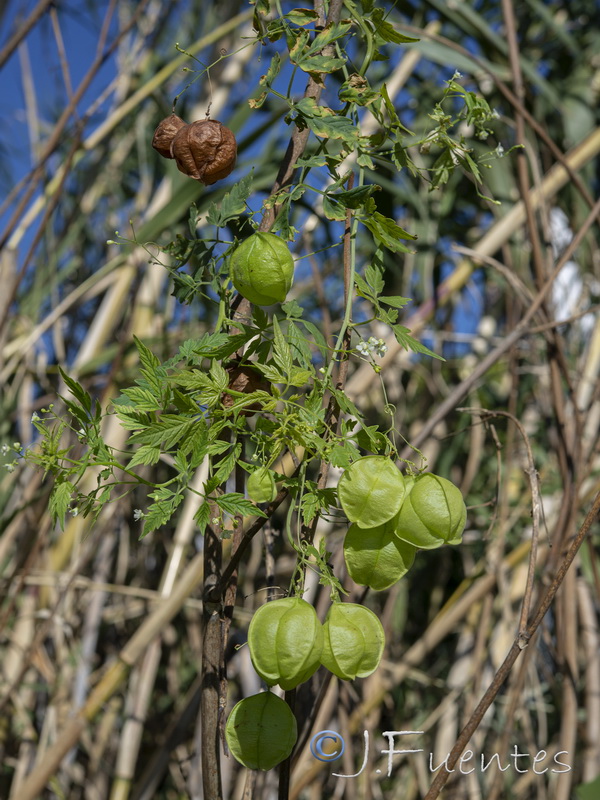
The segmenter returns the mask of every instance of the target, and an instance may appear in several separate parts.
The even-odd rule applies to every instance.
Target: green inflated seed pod
[[[461,492],[451,481],[430,473],[425,473],[415,478],[395,522],[395,534],[402,540],[423,549],[433,549],[446,544],[457,544],[461,542],[466,520],[466,508]]]
[[[361,528],[355,524],[351,525],[345,537],[343,546],[345,561],[349,576],[358,584],[367,586],[374,590],[379,591],[387,589],[403,577],[413,564],[417,548],[409,543],[400,540],[395,533],[395,518],[375,528]]]
[[[289,597],[267,603],[259,608],[252,617],[248,633],[248,643],[252,662],[256,671],[268,685],[278,684],[285,690],[291,690],[312,676],[319,666],[323,642],[323,629],[313,606],[300,598]]]
[[[294,264],[292,256],[286,243],[275,234],[258,232],[252,235],[241,243],[232,254],[230,264],[231,278],[236,290],[252,303],[263,306],[284,302],[293,282]]]
[[[297,722],[288,704],[269,691],[245,698],[236,704],[228,718],[225,731],[226,738],[229,749],[238,762],[250,769],[269,770],[288,758],[297,740]]]
[[[323,626],[324,632],[323,650],[321,656],[321,663],[339,678],[349,680],[370,675],[378,666],[382,656],[385,644],[385,636],[383,628],[377,616],[369,609],[361,605],[348,603],[334,603],[330,610]]]
[[[257,503],[261,503],[272,502],[277,495],[277,491],[273,472],[264,465],[250,475],[247,482],[247,490],[249,498]]]
[[[337,488],[339,500],[348,519],[362,528],[373,528],[383,524],[394,517],[401,507],[405,494],[404,479],[399,470],[389,458],[382,456],[366,456],[352,463],[341,476]]]

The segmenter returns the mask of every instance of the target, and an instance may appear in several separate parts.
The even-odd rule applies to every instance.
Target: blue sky
[[[1,160],[10,165],[10,174],[0,174],[0,188],[3,194],[25,175],[32,162],[32,144],[29,138],[30,127],[27,120],[26,85],[27,75],[31,78],[31,93],[42,139],[46,132],[68,103],[68,94],[58,52],[57,40],[50,16],[46,14],[27,36],[19,51],[15,52],[3,68],[3,90],[0,100],[0,112],[2,120],[0,131],[0,146],[11,158]],[[68,65],[69,79],[72,87],[77,87],[95,59],[98,40],[108,2],[96,3],[61,3],[57,17]],[[463,303],[456,308],[455,326],[464,331],[472,331],[479,313],[480,302],[473,302],[473,297],[480,297],[479,287],[472,286],[468,291]],[[36,4],[33,0],[27,1],[9,3],[3,22],[0,45],[4,45],[20,22],[27,17]],[[115,59],[111,56],[94,79],[79,105],[79,112],[84,113],[95,98],[109,85],[115,74]],[[91,130],[104,118],[107,106],[99,108],[95,118],[86,130]],[[295,87],[298,92],[302,91],[305,77],[299,74]],[[433,67],[441,78],[439,69],[421,61],[420,69],[430,71]],[[0,219],[0,225],[6,222],[7,217],[5,213]],[[448,261],[444,266],[444,271],[452,267]],[[449,77],[454,67],[448,65]],[[186,81],[179,78],[182,88]],[[264,70],[269,62],[265,58]],[[48,166],[52,172],[52,160]]]
[[[45,127],[61,113],[68,101],[63,74],[57,50],[57,42],[49,14],[45,14],[28,34],[18,50],[14,52],[2,69],[2,92],[0,96],[0,114],[2,121],[0,140],[3,150],[10,154],[11,176],[2,176],[2,185],[5,189],[5,179],[10,177],[11,183],[21,178],[31,162],[31,146],[25,98],[24,76],[30,75],[31,94],[36,106],[42,135],[46,134]],[[68,71],[72,87],[76,88],[93,62],[106,3],[89,3],[89,9],[78,3],[60,3],[59,27],[68,61]],[[37,4],[32,0],[9,3],[3,20],[0,46],[4,46]],[[82,113],[97,95],[100,87],[105,87],[115,74],[114,63],[111,58],[102,68],[79,104],[79,109]]]

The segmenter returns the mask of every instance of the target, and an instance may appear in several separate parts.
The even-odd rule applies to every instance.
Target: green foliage
[[[327,26],[315,10],[260,0],[245,8],[209,2],[197,4],[156,3],[139,16],[133,4],[98,4],[84,21],[102,56],[80,75],[70,62],[76,47],[63,4],[50,4],[19,45],[33,60],[7,56],[7,84],[29,87],[11,116],[2,168],[5,312],[2,316],[0,501],[5,661],[10,674],[7,761],[0,796],[16,794],[15,776],[26,774],[31,727],[20,720],[64,719],[64,682],[84,692],[90,663],[98,684],[133,631],[147,632],[165,595],[205,533],[223,573],[204,563],[205,611],[223,590],[232,602],[220,630],[240,641],[253,610],[286,593],[323,605],[328,596],[370,606],[388,630],[384,669],[367,685],[332,682],[340,700],[323,726],[339,729],[338,707],[350,713],[350,730],[367,715],[371,731],[406,728],[427,731],[417,746],[429,749],[448,719],[475,707],[518,624],[523,550],[531,540],[532,510],[542,509],[532,609],[562,556],[548,544],[568,538],[589,503],[598,474],[593,387],[597,372],[592,337],[581,333],[592,314],[555,327],[557,311],[566,313],[574,283],[556,308],[550,297],[509,352],[499,355],[506,334],[520,324],[553,266],[555,212],[566,212],[571,233],[588,223],[595,187],[599,115],[597,69],[598,25],[587,2],[515,4],[517,37],[510,42],[509,3],[384,4],[375,0],[344,0],[339,20]],[[504,735],[523,752],[557,751],[574,724],[573,681],[560,659],[579,633],[578,664],[590,662],[584,645],[597,582],[593,530],[577,583],[578,618],[566,631],[561,614],[546,616],[545,650],[532,651],[524,685],[510,704],[496,703],[474,740],[506,764]],[[418,552],[396,534],[396,516],[375,529],[348,523],[335,483],[367,454],[405,465],[410,476],[426,467],[457,482],[469,503],[465,545]],[[104,768],[126,751],[130,792],[139,793],[145,765],[167,727],[172,728],[203,663],[197,636],[188,633],[199,600],[191,598],[161,640],[158,681],[146,662],[143,685],[152,701],[139,705],[140,682],[125,684],[126,707],[147,708],[140,748],[126,748],[130,724],[116,708],[123,739],[112,737],[101,759]],[[234,130],[238,143],[237,171],[209,188],[187,179],[150,149],[151,132],[177,97],[176,113],[188,121],[209,113]],[[297,278],[284,303],[262,308],[241,304],[231,280],[231,253],[258,230],[276,234],[293,256]],[[286,704],[261,701],[226,723],[233,753],[250,767],[268,768],[290,753],[295,723]],[[546,776],[482,771],[460,789],[524,798],[552,794],[552,756]],[[586,772],[585,724],[597,713],[581,679],[577,690],[577,746],[565,759],[574,770],[560,779],[565,793],[596,798],[598,785],[577,786]],[[48,786],[62,796],[97,784],[96,763],[80,746]],[[214,703],[219,725],[242,685],[233,641],[203,650],[230,680]],[[156,798],[184,795],[197,740],[189,736],[176,753],[183,770],[154,770]],[[325,798],[340,790],[336,773],[360,770],[360,735],[348,740],[344,764],[321,770],[302,791]],[[394,776],[361,775],[384,798],[415,793],[415,759],[394,758]],[[574,314],[599,301],[593,235],[586,234],[573,255],[585,287]],[[408,533],[423,545],[454,541],[412,498],[403,511]],[[449,406],[462,392],[468,406],[509,409],[525,428],[535,463],[525,465],[525,440],[508,419],[484,419]],[[57,668],[32,695],[28,658],[41,640]],[[306,710],[298,744],[305,743],[324,669],[298,689],[297,707]],[[57,78],[49,83],[36,66],[36,36],[53,19],[43,60]],[[483,314],[479,331],[460,333],[473,302]],[[255,796],[271,792],[273,776],[257,775]],[[531,504],[528,480],[538,472],[542,498]],[[523,129],[527,158],[509,157]],[[407,649],[420,655],[418,670],[405,670]],[[514,98],[518,57],[525,93]],[[531,192],[523,188],[520,161],[528,164]],[[88,725],[93,741],[109,718]],[[447,279],[449,262],[461,259],[459,271]],[[476,647],[465,649],[479,620]],[[53,739],[66,745],[60,724]]]
[[[577,786],[576,791],[577,800],[594,800],[597,798],[600,791],[600,776],[593,781]]]
[[[383,628],[373,613],[360,605],[338,603],[344,588],[335,573],[324,541],[312,542],[317,519],[343,511],[352,523],[347,558],[351,574],[377,588],[387,588],[410,568],[416,548],[395,541],[383,526],[398,514],[405,497],[404,478],[396,466],[395,419],[386,430],[367,423],[362,410],[343,392],[342,365],[349,360],[369,362],[376,374],[388,347],[383,338],[363,338],[358,331],[378,323],[406,349],[440,359],[397,321],[409,298],[386,292],[384,255],[413,254],[417,237],[376,205],[383,185],[367,180],[376,163],[404,170],[438,188],[460,167],[481,185],[481,171],[463,137],[453,138],[451,131],[461,120],[473,125],[478,136],[488,135],[492,113],[485,101],[460,86],[455,75],[430,115],[436,127],[419,140],[403,125],[384,82],[366,75],[394,47],[417,41],[398,32],[375,3],[345,4],[350,17],[316,29],[314,11],[300,9],[266,20],[269,3],[256,2],[254,20],[258,44],[285,43],[293,71],[306,72],[315,87],[338,73],[340,108],[324,104],[309,93],[299,99],[281,88],[283,58],[275,51],[248,106],[253,111],[272,101],[283,105],[287,125],[309,135],[309,150],[298,155],[291,180],[282,182],[257,208],[258,191],[252,170],[202,211],[190,201],[186,236],[180,233],[154,251],[134,234],[130,244],[146,248],[154,265],[163,265],[172,279],[174,297],[181,303],[203,303],[213,327],[160,358],[150,344],[134,337],[140,369],[132,385],[124,387],[105,415],[77,381],[63,373],[65,413],[36,420],[42,443],[26,456],[55,477],[49,511],[62,527],[69,512],[97,517],[105,505],[132,493],[146,498],[134,518],[143,520],[142,538],[173,522],[188,491],[197,497],[194,521],[203,534],[211,526],[224,540],[253,520],[269,518],[279,487],[287,496],[286,537],[296,559],[291,585],[295,597],[277,602],[294,608],[294,619],[260,628],[261,620],[278,611],[273,602],[256,615],[250,630],[252,659],[265,680],[290,689],[311,676],[321,662],[341,678],[365,677],[377,667],[384,648]],[[343,309],[332,341],[296,299],[288,298],[296,265],[314,254],[300,251],[295,222],[302,204],[315,201],[323,218],[337,224],[346,244],[340,262],[345,278]],[[313,608],[300,599],[307,570],[314,570],[335,601],[325,626],[326,641],[321,658],[322,631]],[[250,752],[260,737],[241,743],[239,731],[228,726],[228,737],[241,762],[267,769],[271,763],[263,752]],[[106,415],[113,415],[128,435],[124,449],[113,448],[102,436]],[[416,144],[441,151],[430,170],[414,162],[409,147]],[[357,36],[365,55],[361,67],[351,73],[347,46]],[[333,466],[345,469],[337,489],[325,488],[319,477]],[[365,135],[360,110],[367,108],[382,130]],[[208,464],[207,478],[199,489],[191,481],[200,465]],[[368,320],[355,316],[355,301],[372,310]],[[286,456],[296,465],[293,474],[278,471]],[[442,103],[464,104],[455,116],[442,110]],[[361,270],[356,252],[357,242],[369,256]],[[275,220],[267,233],[260,223],[272,212]],[[302,659],[297,659],[302,633],[307,634]],[[240,312],[235,289],[248,301]],[[244,493],[239,477],[250,472]],[[316,623],[314,632],[298,609]],[[84,478],[96,475],[94,489]]]
[[[111,412],[129,433],[127,452],[116,452],[102,437],[103,414],[80,384],[64,373],[66,415],[53,420],[53,413],[35,423],[42,438],[40,447],[27,456],[56,478],[49,509],[62,526],[68,512],[97,516],[105,504],[146,486],[148,502],[145,510],[136,512],[144,521],[142,537],[167,524],[176,514],[195,470],[208,458],[210,477],[199,492],[195,521],[202,532],[210,524],[267,514],[239,492],[224,487],[249,448],[262,467],[252,475],[250,497],[261,503],[276,496],[271,466],[286,453],[303,453],[299,481],[281,476],[302,524],[308,527],[338,504],[334,492],[318,488],[310,473],[319,463],[344,468],[349,477],[363,449],[386,457],[381,459],[402,480],[389,458],[396,450],[384,431],[364,424],[361,410],[333,383],[334,368],[347,357],[367,360],[378,373],[376,357],[386,354],[384,339],[361,339],[349,351],[345,333],[357,335],[362,323],[353,323],[351,296],[333,349],[296,301],[286,302],[271,316],[254,307],[251,320],[234,320],[231,279],[239,286],[239,255],[250,243],[222,242],[219,233],[253,216],[253,176],[250,172],[207,208],[205,223],[193,202],[189,212],[189,237],[180,235],[163,248],[177,301],[188,303],[199,297],[216,306],[215,330],[184,342],[175,355],[162,362],[147,344],[135,338],[140,367],[138,379],[114,400]],[[382,47],[416,41],[397,32],[373,3],[363,4],[362,12],[349,3],[353,21],[342,21],[312,33],[315,13],[298,9],[263,26],[264,4],[256,5],[255,25],[260,37],[276,41],[284,34],[292,63],[320,83],[324,75],[344,68],[347,38],[359,32],[365,39],[367,57],[359,72],[347,76],[338,93],[345,107],[336,110],[308,96],[296,101],[286,97],[291,113],[287,121],[312,132],[318,141],[315,155],[299,158],[299,180],[265,200],[264,209],[279,208],[274,229],[293,238],[290,215],[310,187],[305,181],[311,169],[327,166],[331,185],[321,196],[324,216],[335,221],[352,217],[352,239],[358,237],[359,223],[372,235],[373,258],[360,273],[353,252],[348,267],[356,296],[372,305],[372,320],[385,324],[404,348],[439,358],[398,323],[398,314],[410,298],[385,294],[383,252],[412,253],[408,244],[418,238],[377,209],[375,197],[382,187],[365,181],[364,168],[373,166],[372,157],[387,159],[416,175],[424,174],[411,159],[403,138],[410,133],[401,123],[384,83],[376,90],[365,77],[372,61],[383,57]],[[449,131],[464,119],[482,136],[493,115],[485,101],[460,86],[455,75],[430,116],[437,126],[420,141],[421,150],[435,146],[442,151],[431,171],[431,187],[443,185],[458,164],[480,182],[482,176],[463,139],[453,139]],[[323,554],[290,533],[290,540],[304,569],[312,560],[334,592],[342,591]],[[263,302],[283,301],[290,286],[289,264],[285,287],[268,296],[254,257],[244,267],[244,286],[256,283],[249,298]],[[259,108],[275,90],[283,63],[277,52],[260,81],[263,93],[249,105]],[[370,518],[382,505],[377,499],[367,517],[352,511],[360,494],[353,489],[340,497],[348,516],[367,528],[386,520]],[[382,126],[381,135],[362,136],[356,110],[368,105]],[[347,185],[347,176],[335,173],[345,157],[358,149],[358,186]],[[260,233],[265,242],[275,242],[268,269],[291,257],[281,238]],[[359,422],[331,427],[328,396],[339,412]],[[442,103],[463,100],[465,109],[456,116],[443,112]],[[149,468],[169,464],[164,480],[147,479]],[[401,493],[384,487],[394,515],[402,500]],[[96,487],[82,489],[84,475],[96,470]],[[76,444],[61,444],[68,430],[76,432]],[[213,228],[215,237],[206,236],[206,225]]]

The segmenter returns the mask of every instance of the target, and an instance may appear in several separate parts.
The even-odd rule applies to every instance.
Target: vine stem
[[[511,421],[517,428],[523,440],[527,456],[527,467],[525,471],[529,479],[532,502],[532,529],[531,546],[526,584],[521,610],[519,625],[519,635],[526,635],[534,588],[534,583],[539,541],[539,530],[542,507],[538,475],[529,438],[523,425],[512,413],[501,410],[493,411],[481,408],[464,407],[456,409],[481,417],[483,422],[496,417],[503,417]]]
[[[301,129],[296,128],[291,138],[270,195],[272,196],[285,187],[291,184],[295,170],[295,164],[304,151],[310,134],[310,128]],[[331,0],[326,20],[323,15],[323,11],[316,2],[315,5],[320,12],[319,25],[325,25],[340,21],[343,4],[343,0]],[[304,94],[305,98],[312,98],[318,103],[324,87],[310,77]],[[276,216],[276,208],[266,209],[259,227],[260,232],[269,231],[273,224]],[[322,53],[326,53],[331,46],[328,45]]]
[[[325,691],[321,691],[315,702],[309,719],[304,721],[304,730],[297,743],[293,753],[282,764],[280,772],[279,793],[278,800],[288,800],[292,764],[304,747],[316,715],[325,697]],[[355,259],[353,229],[353,211],[347,208],[344,235],[344,289],[346,310],[351,312],[353,293]],[[346,353],[350,342],[349,325],[350,318],[347,313],[347,323],[340,334],[336,350],[340,348]],[[304,526],[302,533],[303,540],[313,543],[319,516],[317,513],[309,526]],[[341,359],[335,389],[342,390],[346,381],[348,364],[347,359]],[[318,489],[326,488],[329,469],[329,463],[324,459],[320,466],[317,482]],[[328,414],[331,418],[331,430],[337,426],[336,414],[337,404],[333,395],[329,403]],[[286,693],[286,700],[293,712],[295,708],[295,689],[292,693]],[[349,178],[347,186],[348,190],[352,189],[354,184],[354,173]],[[328,686],[332,676],[329,672],[324,685]],[[292,695],[289,700],[288,694]],[[333,358],[330,365],[334,363]]]
[[[406,446],[400,455],[401,458],[409,458],[413,451],[414,447],[418,447],[429,437],[436,426],[462,399],[477,382],[499,359],[506,352],[521,338],[528,334],[531,321],[540,309],[544,300],[550,291],[562,267],[567,263],[579,246],[590,228],[600,215],[600,198],[595,204],[575,236],[556,263],[552,272],[543,286],[533,300],[519,324],[491,351],[479,363],[466,378],[453,390],[430,416],[422,427],[412,439],[412,446]]]
[[[288,800],[289,796],[289,791],[291,772],[291,755],[280,764],[279,771],[278,800]],[[296,689],[285,691],[285,701],[294,715],[295,715],[296,700]]]
[[[334,354],[329,364],[326,374],[326,380],[331,378],[336,361],[335,354],[340,351],[342,360],[349,345],[349,329],[352,317],[353,291],[355,268],[355,238],[358,221],[353,217],[349,208],[346,215],[346,225],[344,237],[344,279],[345,313],[333,351]],[[347,365],[343,368],[344,361],[341,360],[338,375],[338,385],[343,372],[345,383],[345,377],[347,370]],[[348,181],[347,190],[353,189],[354,177],[352,173]],[[363,184],[363,171],[361,167],[359,185]]]
[[[220,722],[226,691],[226,681],[224,656],[229,626],[222,620],[225,597],[229,608],[233,608],[236,594],[236,575],[237,567],[253,536],[259,531],[288,493],[282,490],[267,510],[267,517],[256,520],[242,533],[236,534],[232,556],[224,571],[220,565],[221,541],[215,542],[215,553],[205,555],[205,588],[203,596],[205,629],[203,655],[202,698],[202,752],[204,796],[209,800],[220,800],[222,793],[219,764],[220,756],[219,736]],[[304,151],[310,131],[296,129],[292,136],[271,192],[271,196],[292,182],[295,171],[295,164]],[[323,25],[339,21],[344,0],[332,0],[326,20],[320,1],[316,0],[315,5],[319,12],[319,23]],[[289,793],[289,763],[280,772],[279,800],[287,800]],[[251,303],[243,298],[235,310],[234,323],[251,316]],[[323,89],[311,76],[303,96],[314,98],[318,103]],[[276,209],[266,209],[259,227],[260,232],[269,231],[275,221]]]

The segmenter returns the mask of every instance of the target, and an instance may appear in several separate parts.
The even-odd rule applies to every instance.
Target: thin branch
[[[50,17],[52,24],[58,54],[67,98],[71,100],[73,93],[73,89],[70,75],[67,55],[59,19],[55,7],[50,8]]]
[[[578,552],[600,512],[600,492],[599,492],[581,527],[571,543],[562,561],[525,632],[518,635],[505,659],[468,722],[461,732],[447,759],[447,768],[439,771],[423,800],[436,800],[464,749],[481,722],[485,714],[496,697],[523,649],[527,646],[540,625]]]
[[[474,369],[469,376],[458,385],[428,418],[424,425],[415,435],[412,440],[413,447],[418,447],[427,439],[440,421],[445,418],[471,389],[500,358],[506,352],[528,331],[530,321],[541,307],[555,280],[565,263],[570,259],[597,218],[600,214],[600,200],[598,200],[592,209],[578,232],[562,255],[548,279],[517,326],[506,336],[500,344],[485,357]],[[408,445],[400,454],[400,458],[409,458],[413,451]]]
[[[275,511],[288,496],[288,489],[281,489],[274,500],[269,504],[265,510],[266,518],[260,517],[256,518],[243,533],[238,546],[229,561],[220,578],[208,594],[206,599],[211,603],[219,602],[225,593],[232,577],[237,570],[240,563],[253,538],[262,528],[267,521],[271,518]]]
[[[54,0],[41,0],[33,10],[29,16],[0,52],[0,69],[19,45],[29,33],[48,8],[53,4]]]
[[[529,439],[521,422],[511,413],[504,411],[491,411],[486,409],[466,407],[456,409],[479,416],[484,420],[500,416],[511,420],[522,436],[526,449],[528,466],[526,470],[530,484],[532,500],[532,540],[526,585],[522,605],[519,626],[519,634],[525,635],[529,618],[534,586],[535,571],[537,560],[539,536],[539,526],[542,507],[542,503],[540,494],[538,476]]]
[[[288,800],[291,774],[291,756],[280,763],[279,770],[278,800]],[[296,689],[294,688],[285,692],[285,701],[294,715],[296,706]]]
[[[69,119],[75,112],[78,103],[104,63],[135,24],[150,0],[141,0],[136,11],[128,22],[119,32],[103,53],[97,56],[76,90],[67,106],[56,123],[36,166],[30,176],[30,185],[20,200],[0,239],[0,250],[4,247],[21,216],[27,204],[35,192],[37,185],[43,176],[45,164],[60,143]],[[4,321],[0,320],[0,331]]]
[[[296,169],[295,164],[305,150],[310,133],[308,126],[301,131],[296,127],[290,141],[271,192],[271,196],[291,184]],[[331,0],[329,11],[326,21],[321,15],[319,22],[320,26],[339,21],[343,5],[343,0]],[[304,94],[305,98],[312,98],[318,103],[323,90],[323,86],[310,77]],[[259,227],[259,231],[269,231],[274,222],[276,215],[276,209],[272,208],[265,211]],[[328,46],[322,51],[325,55],[332,46]]]
[[[289,142],[275,181],[272,187],[270,197],[291,184],[296,170],[295,164],[305,150],[311,130],[307,127],[301,131],[297,126]],[[326,21],[321,13],[318,23],[322,25],[339,21],[344,0],[332,0]],[[268,232],[273,225],[278,210],[274,207],[265,210],[258,228],[259,232]],[[251,314],[251,304],[246,298],[236,298],[234,305],[237,319],[249,318]],[[311,75],[304,93],[305,98],[313,98],[317,104],[322,94],[323,86],[317,83]],[[321,53],[327,53],[331,46],[327,46]],[[317,3],[316,8],[322,12],[321,4]]]

